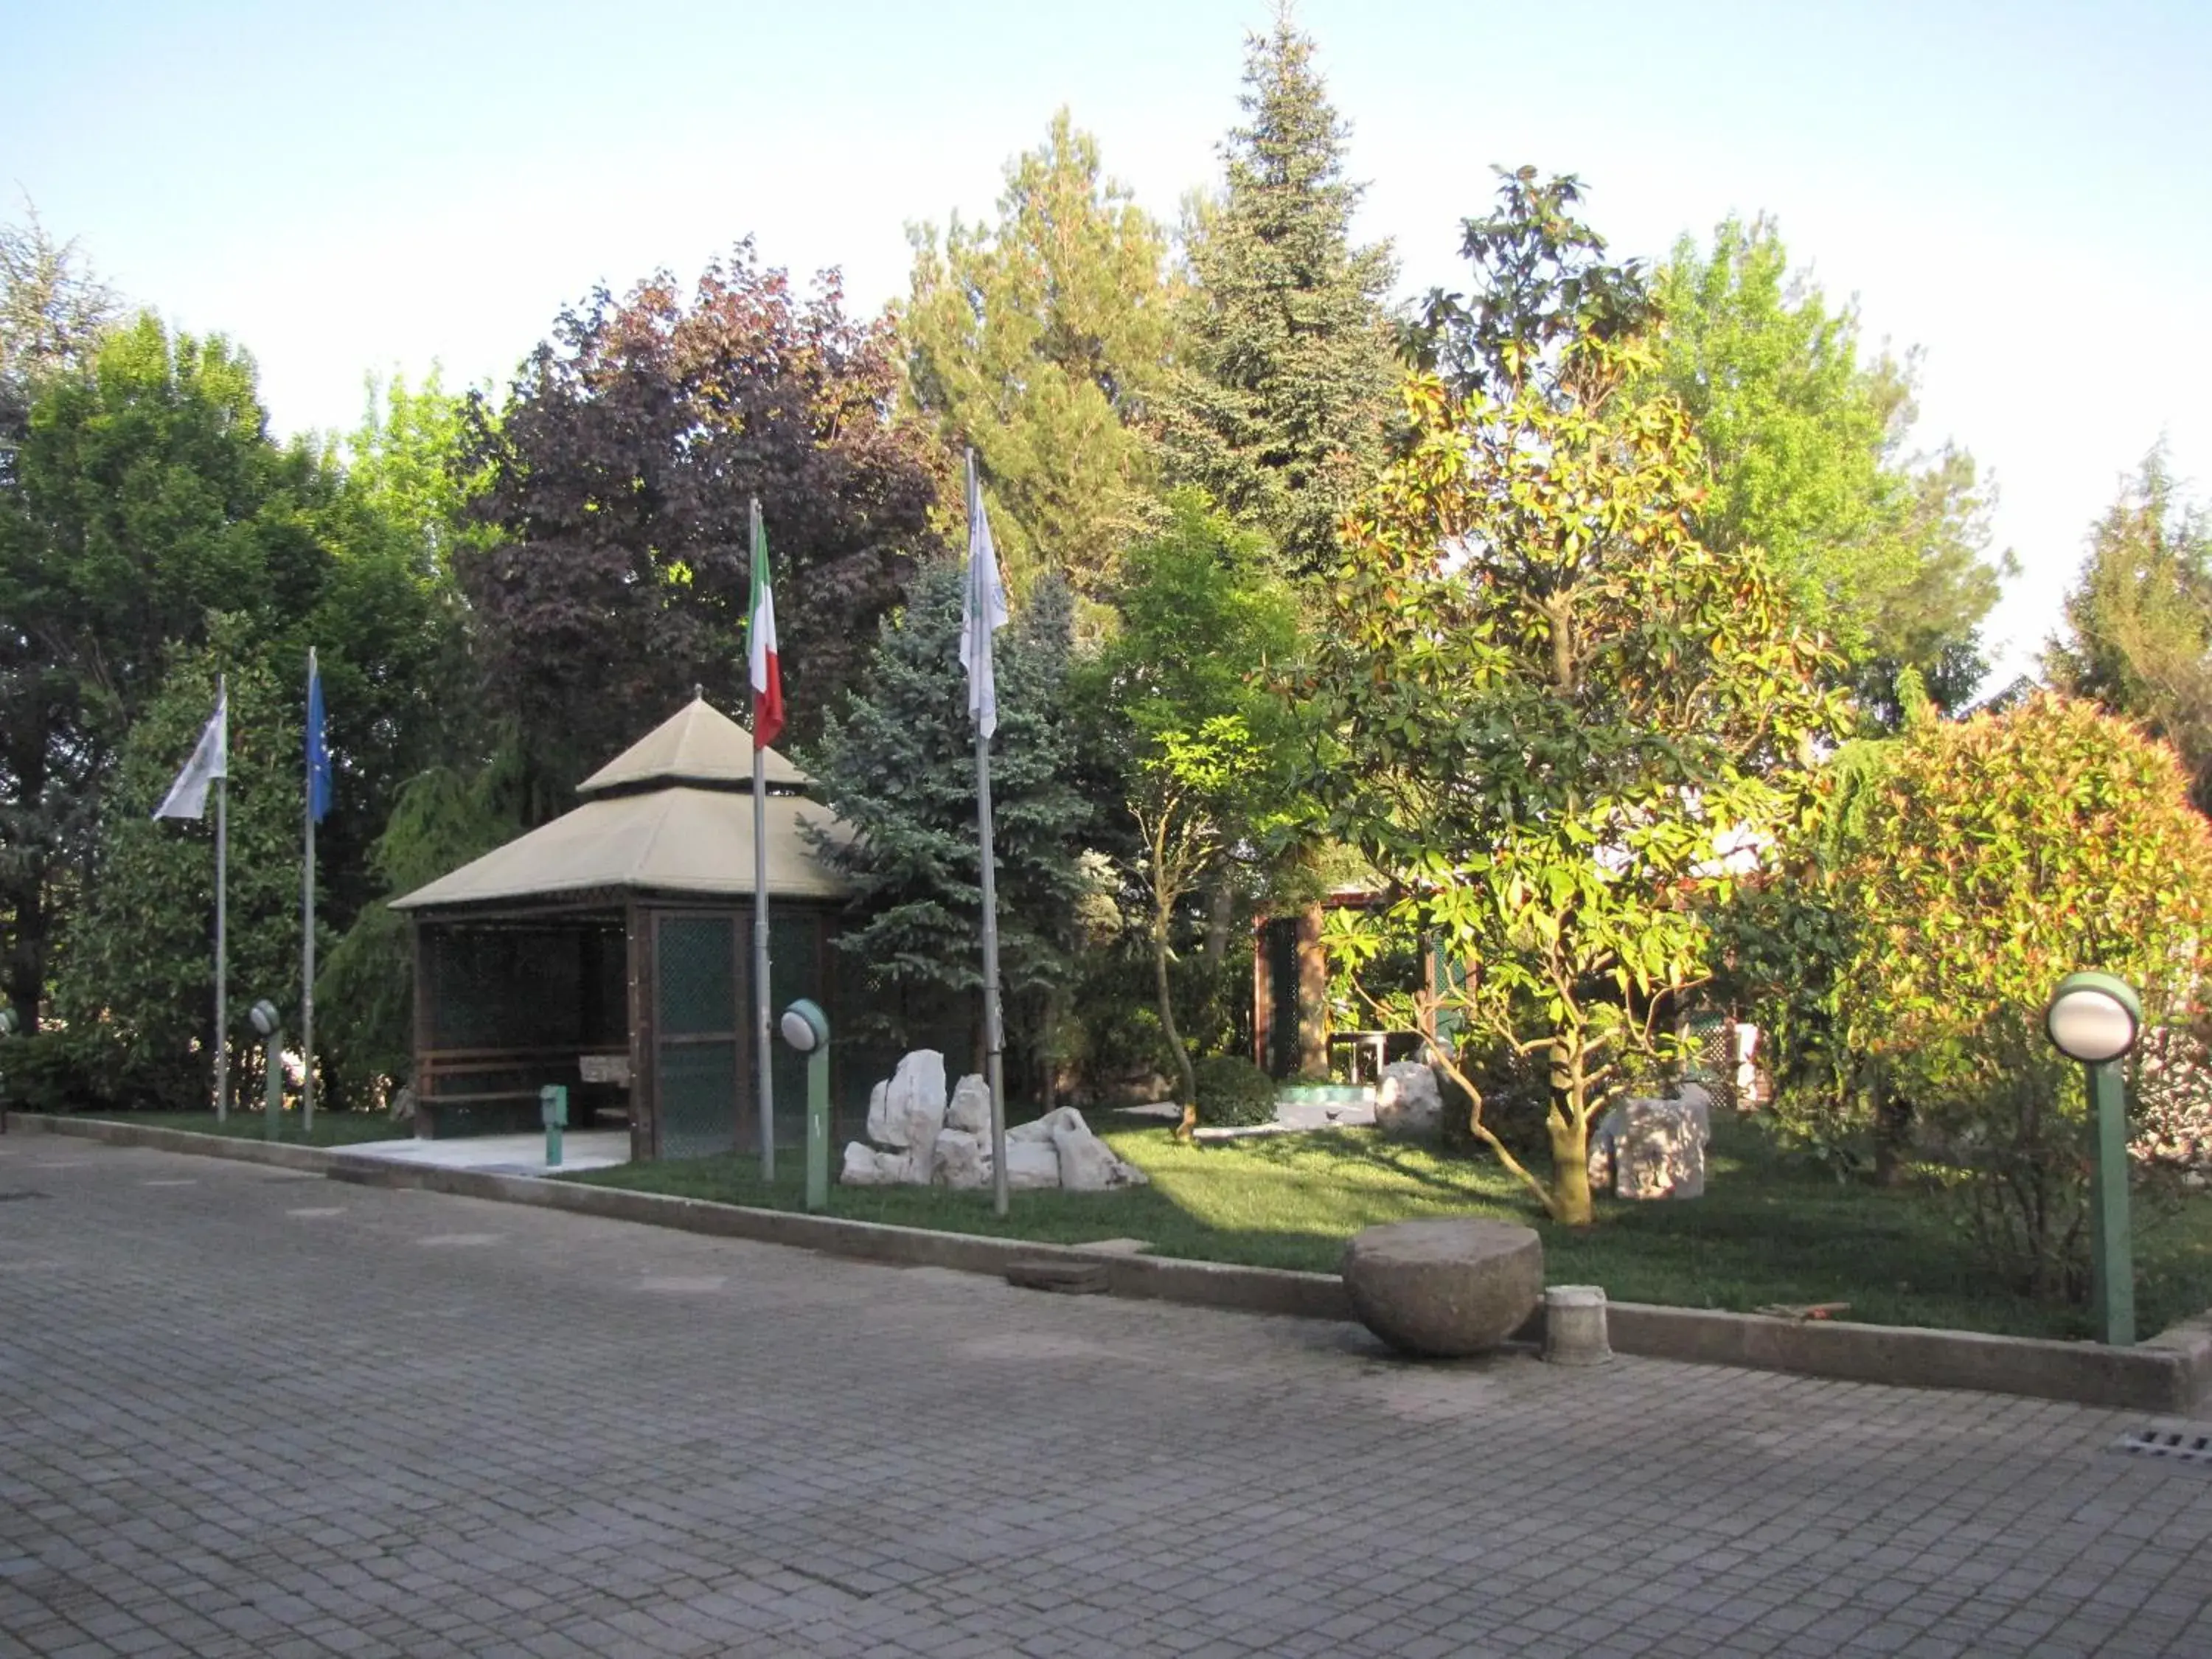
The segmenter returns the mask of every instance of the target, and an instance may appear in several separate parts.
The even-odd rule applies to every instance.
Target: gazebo
[[[417,1134],[434,1136],[536,1127],[542,1085],[567,1085],[572,1124],[629,1121],[635,1158],[684,1157],[758,1146],[757,1090],[753,1079],[752,913],[755,863],[750,737],[701,696],[580,784],[577,808],[393,902],[412,920],[415,969],[415,1082]],[[851,832],[806,793],[811,780],[772,748],[764,757],[772,1008],[808,995],[836,1018],[846,975],[830,940],[848,890],[801,833],[809,823],[839,838]],[[803,1139],[804,1060],[777,1044],[773,1066],[778,1144]]]

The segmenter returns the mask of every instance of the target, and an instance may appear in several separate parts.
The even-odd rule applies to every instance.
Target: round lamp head
[[[830,1032],[827,1018],[821,1008],[811,1000],[800,999],[790,1005],[781,1017],[780,1030],[784,1041],[799,1053],[811,1053],[829,1041]]]
[[[14,1006],[0,1006],[0,1037],[11,1036],[16,1034],[21,1028],[18,1018]]]
[[[2055,990],[2046,1012],[2046,1031],[2055,1046],[2067,1057],[2087,1065],[2121,1059],[2134,1047],[2142,1021],[2141,1003],[2131,988],[2113,975],[2094,971],[2069,975]]]
[[[274,1035],[281,1030],[281,1015],[272,1001],[264,999],[255,1001],[249,1012],[249,1018],[256,1032],[264,1037]]]

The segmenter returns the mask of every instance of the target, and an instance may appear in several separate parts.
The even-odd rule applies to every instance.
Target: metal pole
[[[313,762],[309,757],[304,802],[305,854],[303,873],[303,933],[301,999],[303,1060],[302,1133],[312,1140],[316,1086],[314,1034],[315,914],[316,890],[314,786]],[[317,664],[314,647],[309,647],[307,678],[311,701],[316,680]]]
[[[753,751],[754,915],[753,944],[755,1008],[754,1032],[760,1144],[760,1172],[763,1182],[772,1183],[776,1176],[771,1050],[770,956],[767,865],[765,749],[757,739]],[[760,545],[760,507],[757,497],[750,501],[750,547]],[[759,714],[757,702],[752,717],[757,728]]]
[[[2122,1061],[2116,1060],[2086,1065],[2093,1110],[2092,1290],[2100,1341],[2112,1346],[2131,1346],[2136,1340],[2133,1276],[2128,1183],[2128,1149]]]
[[[219,707],[225,711],[223,769],[215,780],[216,799],[216,977],[214,998],[216,1112],[219,1124],[227,1121],[228,1082],[226,981],[227,978],[227,775],[228,768],[227,676],[219,682]]]
[[[989,1091],[994,1213],[1004,1218],[1009,1212],[1009,1181],[1006,1147],[1006,1118],[1003,1072],[1003,1033],[996,913],[994,833],[988,738],[979,718],[975,726],[982,919],[983,989],[986,1042],[986,1075]],[[967,453],[967,489],[971,526],[970,569],[967,602],[973,621],[975,652],[985,654],[992,650],[991,631],[982,603],[988,578],[978,568],[972,526],[981,507],[975,457],[971,447]]]

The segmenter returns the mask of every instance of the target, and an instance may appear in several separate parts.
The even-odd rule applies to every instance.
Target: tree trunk
[[[1328,1076],[1328,959],[1322,941],[1324,908],[1317,902],[1305,907],[1297,919],[1296,938],[1298,1030],[1297,1071],[1300,1077],[1310,1081],[1326,1081]]]
[[[1178,1072],[1182,1115],[1175,1131],[1176,1139],[1191,1139],[1197,1122],[1195,1071],[1177,1028],[1173,1013],[1169,964],[1169,917],[1167,906],[1157,906],[1152,931],[1156,994],[1162,1028]]]
[[[1902,1185],[1905,1180],[1912,1137],[1914,1112],[1911,1103],[1878,1085],[1874,1115],[1875,1127],[1874,1179],[1876,1185],[1887,1188]]]
[[[1588,1172],[1588,1120],[1554,1110],[1547,1123],[1553,1162],[1549,1207],[1553,1219],[1575,1226],[1589,1226],[1594,1220],[1594,1208]]]
[[[1210,981],[1219,972],[1225,958],[1235,913],[1236,890],[1226,876],[1222,877],[1208,896],[1208,914],[1203,954]]]
[[[18,872],[0,888],[13,917],[6,965],[5,996],[16,1012],[21,1033],[34,1033],[43,993],[47,939],[46,882],[51,851],[33,829],[32,846],[18,849]],[[36,826],[42,821],[46,779],[46,729],[41,720],[21,752],[11,757],[17,784],[15,805],[21,822]]]

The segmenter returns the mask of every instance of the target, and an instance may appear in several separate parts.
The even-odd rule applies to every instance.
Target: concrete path
[[[338,1149],[349,1157],[369,1157],[399,1164],[514,1174],[541,1175],[548,1172],[545,1134],[538,1133],[465,1136],[439,1139],[407,1138],[349,1144]],[[631,1137],[628,1129],[564,1132],[561,1171],[572,1172],[613,1167],[630,1161]]]
[[[337,1183],[248,1165],[27,1134],[0,1139],[0,1654],[468,1656],[1294,1655],[2212,1654],[2212,1468],[2146,1461],[2110,1449],[2136,1418],[2077,1407],[1632,1361],[1571,1374],[1518,1357],[1437,1369],[1388,1361],[1350,1327],[1032,1292],[933,1270],[900,1270],[515,1206]]]

